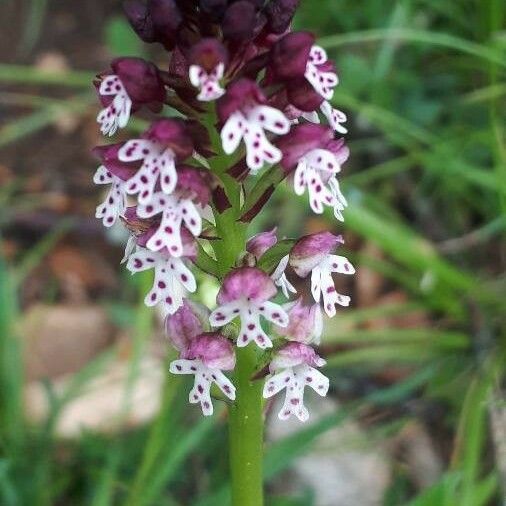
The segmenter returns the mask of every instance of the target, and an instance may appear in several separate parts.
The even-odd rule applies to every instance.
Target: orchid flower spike
[[[272,375],[265,383],[263,393],[264,398],[270,398],[285,388],[285,400],[282,408],[278,414],[279,419],[286,420],[292,415],[304,423],[309,417],[309,413],[304,404],[304,390],[307,385],[321,396],[326,396],[329,386],[329,379],[315,368],[325,365],[325,360],[318,356],[312,348],[302,343],[293,342],[286,345],[277,352],[269,367]]]
[[[225,278],[217,297],[218,307],[210,314],[210,322],[213,327],[221,327],[238,317],[242,320],[237,342],[237,347],[243,347],[253,341],[262,349],[272,347],[272,342],[262,328],[260,322],[260,316],[281,327],[288,326],[288,316],[281,306],[268,300],[276,295],[277,290],[271,278],[260,269],[252,267],[243,267],[231,271]]]
[[[231,400],[235,400],[235,387],[222,371],[232,370],[235,365],[235,354],[231,342],[219,333],[205,333],[197,336],[191,341],[186,354],[187,358],[175,360],[170,364],[169,371],[174,374],[190,374],[195,376],[194,386],[190,392],[189,397],[189,403],[200,403],[203,414],[207,416],[213,415],[213,407],[210,390],[213,383]]]
[[[116,58],[111,64],[112,71],[99,75],[95,83],[101,101],[104,107],[97,116],[97,121],[100,125],[101,134],[113,136],[119,128],[123,128],[127,125],[131,112],[136,110],[145,105],[154,111],[161,110],[165,95],[165,89],[159,72],[156,66],[140,58]]]
[[[324,309],[329,317],[333,317],[336,313],[335,305],[348,306],[350,302],[350,297],[337,293],[331,273],[352,274],[356,271],[347,258],[331,253],[339,243],[343,242],[342,238],[327,232],[322,232],[302,237],[296,242],[290,253],[290,264],[298,276],[304,278],[311,274],[311,289],[314,300],[318,303],[322,296]]]

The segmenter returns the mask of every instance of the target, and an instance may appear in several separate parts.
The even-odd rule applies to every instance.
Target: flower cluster
[[[264,397],[269,398],[284,389],[286,398],[279,416],[282,420],[292,415],[304,422],[309,416],[303,400],[306,385],[322,396],[328,392],[328,380],[317,369],[326,363],[311,346],[319,343],[323,326],[322,307],[328,318],[336,315],[336,306],[348,306],[350,298],[336,291],[332,274],[352,274],[355,270],[346,258],[333,253],[343,238],[324,231],[295,240],[278,240],[276,228],[246,239],[225,268],[220,253],[229,243],[228,233],[234,237],[234,248],[246,225],[262,210],[278,184],[286,180],[297,196],[307,194],[312,211],[320,215],[328,207],[341,222],[347,202],[341,192],[338,176],[349,153],[342,137],[346,115],[330,105],[338,79],[334,66],[310,32],[291,32],[290,24],[298,5],[298,0],[127,0],[124,11],[132,27],[144,42],[161,44],[169,54],[164,69],[141,58],[117,58],[94,82],[103,109],[96,116],[102,133],[110,137],[128,126],[131,114],[142,114],[149,122],[143,133],[127,140],[96,147],[94,151],[101,163],[95,174],[94,183],[109,186],[105,199],[97,208],[96,215],[109,228],[120,219],[131,233],[123,259],[130,273],[154,269],[154,283],[144,300],[147,306],[159,306],[166,316],[166,332],[181,356],[170,364],[171,373],[195,375],[195,383],[188,400],[200,405],[205,416],[213,413],[212,383],[232,402],[237,392],[224,372],[235,368],[235,347],[255,346],[264,351],[258,370],[269,359],[269,377],[265,380]],[[216,308],[211,311],[190,301],[188,294],[197,291],[196,268],[216,278],[220,284]],[[310,276],[311,303],[300,297],[281,306],[276,300],[297,294],[293,275],[304,280]]]

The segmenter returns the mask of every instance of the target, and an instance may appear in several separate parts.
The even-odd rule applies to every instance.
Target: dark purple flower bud
[[[97,146],[93,148],[92,152],[101,162],[107,169],[112,174],[124,181],[128,180],[138,169],[140,165],[140,162],[123,162],[118,159],[118,152],[124,143],[116,143],[107,145]]]
[[[162,43],[166,49],[171,50],[174,45],[177,32],[181,25],[183,20],[179,8],[174,0],[148,0],[148,7],[152,20],[155,32],[156,41]]]
[[[310,52],[315,40],[313,35],[308,32],[293,32],[286,35],[276,42],[273,47],[271,53],[271,68],[277,79],[284,81],[304,77],[306,67]]]
[[[333,251],[336,246],[344,243],[342,236],[336,236],[327,231],[304,236],[296,242],[291,251],[289,257],[289,263],[299,277],[304,278]]]
[[[293,127],[288,134],[280,138],[277,142],[277,147],[283,152],[283,157],[280,163],[286,173],[291,172],[298,162],[300,158],[310,151],[319,148],[325,148],[329,142],[333,139],[333,133],[331,129],[323,125],[311,123],[305,123]]]
[[[275,227],[271,230],[266,232],[262,232],[250,238],[247,242],[246,246],[246,250],[258,259],[263,255],[266,251],[277,243],[277,235],[276,237],[277,228]]]
[[[130,57],[114,59],[111,63],[112,72],[119,77],[125,89],[133,103],[133,108],[143,105],[150,105],[153,110],[157,112],[161,109],[165,96],[165,89],[158,69],[155,65],[140,58]]]
[[[298,7],[300,0],[271,0],[267,5],[265,9],[265,13],[268,21],[267,28],[271,33],[280,34],[287,30]]]
[[[208,73],[212,72],[220,63],[226,65],[228,58],[228,53],[224,46],[215,38],[204,38],[192,47],[189,59],[190,64],[197,65]]]
[[[286,84],[288,101],[294,106],[302,111],[309,112],[317,110],[325,99],[322,96],[314,90],[313,86],[304,78],[298,78],[287,82]]]
[[[193,142],[187,125],[183,120],[177,119],[169,119],[165,118],[153,122],[146,132],[141,136],[145,139],[159,143],[167,148],[170,148],[179,160],[183,160],[191,156],[193,152]]]
[[[178,176],[176,189],[181,196],[185,198],[190,198],[204,207],[208,204],[211,196],[211,180],[209,171],[189,166],[177,166],[177,172]]]
[[[141,2],[132,1],[125,3],[125,12],[132,27],[139,37],[146,42],[160,42],[166,49],[171,50],[174,46],[178,30],[182,23],[183,19],[179,8],[175,0],[148,0],[144,6]]]
[[[255,6],[246,0],[240,0],[229,6],[226,11],[221,24],[224,38],[236,42],[242,42],[251,39],[254,33],[257,20],[257,14]]]
[[[166,333],[173,345],[180,353],[182,358],[189,358],[188,350],[191,343],[195,338],[203,332],[204,326],[208,322],[209,312],[206,307],[184,298],[183,304],[175,313],[166,317],[165,324]]]
[[[216,332],[212,333],[203,333],[191,341],[188,351],[188,359],[198,359],[202,361],[204,365],[212,369],[227,370],[232,370],[235,366],[235,353],[232,343],[220,333]]]
[[[224,122],[228,119],[230,115],[248,105],[263,104],[267,101],[265,96],[262,92],[257,83],[247,78],[242,78],[228,85],[226,94],[217,101],[217,111],[220,121]]]
[[[212,21],[217,22],[221,20],[228,6],[228,0],[200,0],[199,5],[202,12],[209,16]]]
[[[277,289],[271,278],[264,272],[258,268],[250,267],[242,267],[233,270],[225,277],[217,297],[217,301],[221,305],[244,298],[256,302],[263,302],[268,300],[276,295]]]
[[[141,40],[150,43],[156,41],[156,37],[152,19],[145,2],[138,0],[129,0],[124,2],[123,6],[125,14],[130,24]]]

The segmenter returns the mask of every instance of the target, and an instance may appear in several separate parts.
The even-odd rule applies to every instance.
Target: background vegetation
[[[341,80],[333,102],[348,113],[351,157],[344,170],[343,183],[350,204],[343,229],[331,216],[322,218],[346,235],[348,251],[360,273],[347,289],[355,302],[328,325],[322,348],[332,386],[332,409],[295,433],[266,443],[265,475],[271,506],[315,505],[315,491],[298,482],[291,468],[299,457],[310,455],[319,436],[354,421],[361,430],[360,448],[380,448],[390,476],[381,501],[384,506],[476,506],[501,503],[506,487],[506,404],[504,399],[506,287],[506,149],[504,133],[506,46],[503,0],[416,0],[394,1],[303,0],[295,27],[314,31],[337,63]],[[166,374],[167,346],[158,336],[161,322],[141,304],[149,277],[128,277],[120,266],[119,230],[106,234],[92,217],[99,191],[90,182],[96,163],[87,153],[99,140],[94,122],[97,106],[90,82],[95,72],[106,67],[111,55],[143,54],[164,65],[159,52],[141,45],[122,19],[119,2],[32,0],[28,2],[3,1],[1,7],[0,128],[0,489],[1,505],[227,505],[226,412],[205,420],[186,404],[186,383]],[[275,205],[255,224],[259,229],[277,224],[286,236],[323,227],[302,202],[280,187]],[[439,463],[427,479],[403,450],[415,436],[421,429]],[[82,343],[90,337],[67,330],[82,326],[71,318],[84,308],[100,315],[100,345]],[[110,396],[114,411],[84,400],[96,390]],[[199,294],[205,300],[212,300],[215,287],[205,283]],[[287,492],[279,485],[282,475],[294,484]],[[80,421],[96,414],[99,421],[81,426]],[[30,360],[42,357],[36,368]],[[111,380],[119,389],[108,390]]]

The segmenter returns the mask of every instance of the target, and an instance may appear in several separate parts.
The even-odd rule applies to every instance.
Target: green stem
[[[232,502],[233,506],[263,506],[263,475],[262,471],[263,457],[263,426],[262,403],[262,384],[258,381],[252,382],[251,378],[255,371],[258,360],[256,351],[251,345],[245,348],[237,348],[237,360],[235,377],[236,399],[229,412],[229,443],[231,474]]]
[[[232,506],[263,506],[263,413],[262,382],[250,381],[258,366],[259,353],[253,345],[243,348],[236,348],[236,364],[234,376],[234,384],[236,388],[236,398],[229,411],[229,444],[232,502]],[[212,244],[218,264],[218,272],[221,279],[235,266],[240,255],[245,250],[247,225],[238,221],[241,211],[240,187],[237,182],[227,175],[226,171],[230,163],[230,158],[222,154],[210,161],[212,169],[221,181],[232,207],[221,213],[215,213],[216,226],[219,239]],[[213,110],[204,119],[217,153],[221,153],[221,146],[214,127],[216,120]]]

